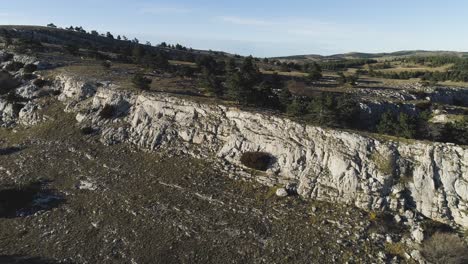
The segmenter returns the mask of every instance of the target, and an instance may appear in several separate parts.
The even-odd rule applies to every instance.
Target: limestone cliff
[[[271,154],[274,161],[264,175],[256,176],[258,180],[270,185],[290,183],[296,184],[298,193],[307,198],[352,204],[367,210],[390,210],[403,213],[410,208],[432,219],[447,222],[453,222],[468,227],[468,151],[466,147],[447,144],[412,141],[408,142],[385,141],[351,132],[326,129],[302,124],[266,113],[257,113],[242,111],[234,107],[200,103],[164,94],[136,93],[124,92],[115,87],[109,86],[97,88],[91,84],[67,77],[60,77],[58,85],[64,89],[60,99],[69,102],[69,109],[80,112],[76,118],[81,122],[90,123],[102,130],[103,141],[109,144],[127,142],[152,150],[168,145],[184,146],[205,155],[210,155],[242,167],[239,160],[242,153],[248,151],[263,151]],[[98,112],[106,105],[113,105],[115,119],[109,120],[100,118]]]

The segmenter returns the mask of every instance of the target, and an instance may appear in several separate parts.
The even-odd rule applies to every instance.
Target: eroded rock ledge
[[[269,185],[286,184],[297,187],[298,194],[306,198],[351,204],[367,210],[390,210],[396,212],[411,221],[416,212],[435,220],[468,227],[468,148],[452,144],[434,143],[415,141],[405,142],[385,141],[354,133],[308,126],[266,113],[257,113],[242,111],[234,107],[199,103],[165,94],[140,93],[124,91],[109,83],[97,85],[92,82],[69,76],[57,76],[56,85],[62,92],[59,99],[67,103],[67,111],[77,112],[77,120],[85,125],[93,126],[101,131],[102,141],[107,144],[127,142],[149,150],[155,150],[162,147],[175,146],[195,155],[215,157],[229,168],[242,167],[240,160],[241,154],[248,151],[259,151],[271,153],[273,161],[266,173],[256,176],[257,180]],[[99,112],[107,105],[112,106],[113,118],[103,118]]]

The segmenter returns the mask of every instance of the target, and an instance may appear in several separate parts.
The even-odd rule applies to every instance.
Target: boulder
[[[286,188],[278,188],[276,191],[276,195],[279,197],[284,197],[288,196],[288,192],[287,192]]]

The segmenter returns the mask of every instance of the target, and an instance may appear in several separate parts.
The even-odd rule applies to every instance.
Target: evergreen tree
[[[397,135],[402,137],[409,138],[413,138],[415,137],[416,129],[416,120],[412,117],[404,113],[400,113],[399,116],[398,121],[399,127],[398,125]]]
[[[144,55],[145,57],[145,51],[142,46],[141,46],[137,44],[133,46],[132,55],[135,61],[135,62],[140,63],[143,57]]]
[[[287,114],[296,117],[303,117],[307,112],[307,102],[305,101],[301,98],[295,98],[287,107]]]
[[[228,94],[230,98],[244,104],[254,103],[258,100],[257,96],[259,94],[255,91],[255,87],[260,80],[260,74],[258,69],[255,65],[251,56],[245,58],[239,70],[234,70],[228,74],[227,82]]]
[[[395,133],[397,128],[396,125],[396,119],[393,114],[392,112],[388,111],[384,113],[383,113],[377,126],[377,132],[383,134],[393,134]]]
[[[315,69],[311,71],[310,71],[307,76],[308,81],[317,81],[321,79],[322,77],[322,76],[321,72]]]
[[[223,91],[222,86],[218,78],[212,73],[206,69],[202,70],[202,74],[200,83],[202,87],[207,89],[211,96],[212,95],[217,97],[221,97],[223,95]]]
[[[226,67],[225,69],[226,73],[230,74],[235,72],[236,70],[237,72],[237,67],[236,62],[234,58],[230,58],[225,66]]]
[[[344,72],[339,72],[337,73],[338,77],[338,83],[341,85],[345,84],[347,80],[346,76],[342,73]]]
[[[280,105],[281,110],[285,111],[290,103],[291,103],[292,95],[290,92],[288,87],[286,86],[284,86],[280,91],[278,95],[278,97]]]
[[[148,90],[150,89],[150,85],[152,82],[152,80],[148,78],[145,77],[144,74],[140,73],[136,73],[132,79],[132,83],[138,88],[142,90]]]
[[[329,94],[321,94],[318,96],[314,97],[307,107],[307,111],[308,113],[306,117],[307,120],[320,125],[329,126],[334,126],[336,122],[335,109],[335,105],[334,98]]]
[[[242,83],[241,79],[242,79],[241,75],[237,70],[229,73],[227,77],[226,83],[227,89],[227,94],[228,98],[237,102],[241,102],[242,100],[241,92],[242,88]]]

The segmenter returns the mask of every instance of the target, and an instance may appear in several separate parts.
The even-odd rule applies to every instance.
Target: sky
[[[389,52],[403,50],[443,50],[468,51],[468,1],[440,0],[314,0],[297,0],[269,1],[239,0],[232,1],[214,0],[184,1],[134,0],[130,1],[114,0],[0,0],[0,25],[45,25],[51,22],[61,27],[80,26],[87,30],[109,31],[116,35],[125,35],[129,37],[136,37],[142,42],[149,41],[154,44],[162,42],[177,43],[197,49],[216,50],[245,55],[264,57],[310,54],[328,55],[349,52]]]

